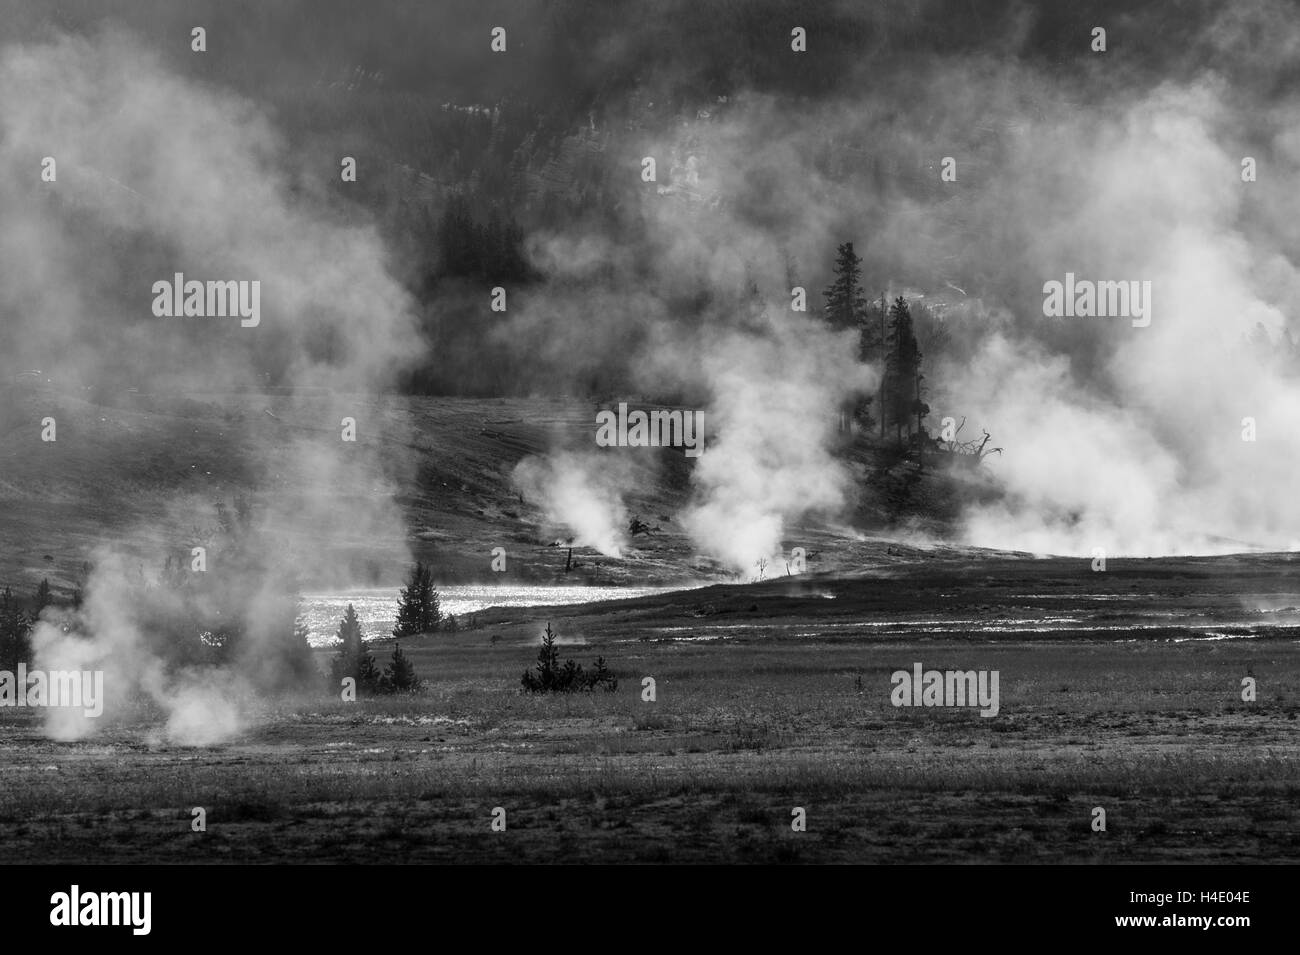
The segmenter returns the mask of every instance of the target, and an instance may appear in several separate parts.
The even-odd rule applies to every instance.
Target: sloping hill
[[[145,571],[203,541],[215,522],[215,504],[244,497],[279,538],[306,586],[396,584],[413,556],[430,562],[442,582],[493,579],[493,549],[505,548],[508,577],[521,580],[651,584],[740,578],[700,554],[677,521],[689,498],[691,461],[675,449],[640,448],[615,451],[631,466],[620,487],[628,513],[640,515],[657,532],[630,538],[618,558],[564,545],[573,530],[548,520],[540,506],[522,496],[510,477],[520,459],[566,446],[592,451],[593,404],[575,399],[526,400],[371,397],[326,394],[114,395],[101,404],[77,388],[10,386],[0,406],[0,582],[27,592],[43,576],[64,593],[78,584],[97,547],[110,545],[134,556]],[[863,535],[836,524],[811,522],[787,530],[786,548],[804,546],[811,570],[850,570],[934,552]],[[55,418],[55,441],[41,441],[42,419]],[[342,441],[343,418],[356,421],[356,441]]]

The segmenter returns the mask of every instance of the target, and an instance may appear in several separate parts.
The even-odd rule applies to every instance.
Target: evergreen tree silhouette
[[[392,632],[395,637],[408,637],[431,632],[437,629],[441,616],[439,595],[433,587],[431,569],[418,561],[411,572],[407,585],[401,591],[396,623]]]
[[[338,654],[332,662],[332,674],[335,684],[347,677],[355,678],[358,689],[376,690],[380,685],[381,674],[370,651],[365,647],[361,629],[353,605],[349,602],[336,635],[341,644]]]
[[[395,644],[394,650],[391,661],[386,668],[383,680],[386,689],[392,692],[407,692],[417,689],[420,682],[416,675],[413,665],[402,652],[399,644]]]
[[[902,431],[905,426],[911,431],[914,417],[919,432],[922,415],[920,393],[920,369],[922,357],[915,334],[909,306],[903,297],[899,296],[890,308],[889,345],[885,368],[886,382],[885,392],[887,404],[888,423],[895,427],[898,443],[903,443]]]

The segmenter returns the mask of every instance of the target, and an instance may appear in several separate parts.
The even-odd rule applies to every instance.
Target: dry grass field
[[[0,713],[0,852],[4,861],[113,862],[996,862],[1295,862],[1300,856],[1300,655],[1289,627],[1259,630],[1253,639],[1184,639],[1173,629],[1093,635],[1028,630],[992,635],[900,637],[893,622],[909,607],[866,608],[882,591],[879,580],[820,580],[807,585],[838,594],[821,617],[781,582],[558,610],[491,611],[474,630],[404,645],[427,686],[415,696],[346,702],[320,699],[251,704],[246,729],[225,745],[189,749],[159,742],[155,716],[141,710],[77,744],[48,741],[30,710]],[[1000,713],[986,719],[973,709],[892,707],[889,674],[919,661],[927,668],[999,670]],[[544,697],[520,694],[519,676],[534,660],[536,635],[549,619],[562,636],[562,654],[588,664],[602,653],[623,680],[617,692]],[[1124,604],[1135,615],[1212,577],[1234,592],[1289,578],[1289,566],[1263,561],[1227,569],[1231,561],[1129,573],[1144,597]],[[1075,570],[1044,561],[993,566],[992,575],[1037,574],[1036,592],[1064,591]],[[989,592],[988,579],[953,576],[948,615],[961,620],[964,601]],[[1240,684],[1247,673],[1258,678],[1258,701],[1242,702]],[[207,832],[191,832],[191,808],[206,809]],[[793,807],[806,809],[807,831],[791,831]],[[1106,809],[1107,830],[1092,832],[1092,809]],[[656,702],[642,701],[641,679],[656,680]],[[506,831],[491,831],[493,808],[506,809]]]

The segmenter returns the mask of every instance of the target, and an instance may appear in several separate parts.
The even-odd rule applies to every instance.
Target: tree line
[[[31,599],[25,603],[7,587],[0,594],[0,670],[15,672],[20,662],[30,662],[32,651],[31,639],[33,628],[43,609],[54,602],[48,579],[42,579]]]
[[[860,394],[848,410],[866,432],[877,429],[881,443],[888,441],[891,431],[894,444],[916,448],[919,462],[921,443],[929,438],[923,422],[931,409],[924,399],[927,391],[922,366],[923,355],[918,342],[913,315],[913,306],[900,294],[888,306],[882,293],[878,301],[868,300],[862,281],[862,258],[856,255],[852,242],[838,245],[833,282],[825,291],[824,317],[832,327],[857,329],[860,360],[876,362],[883,371],[875,394]]]

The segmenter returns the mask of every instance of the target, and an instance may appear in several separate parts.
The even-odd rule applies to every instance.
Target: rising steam
[[[964,505],[960,531],[973,544],[1045,553],[1153,555],[1292,548],[1300,537],[1300,496],[1290,490],[1300,466],[1295,414],[1300,410],[1300,356],[1294,327],[1300,304],[1295,254],[1300,218],[1300,94],[1270,81],[1271,59],[1300,44],[1300,26],[1283,3],[1260,1],[1181,22],[1195,55],[1172,52],[1150,63],[1076,53],[1066,69],[1018,47],[1027,35],[1023,9],[1007,19],[1003,54],[954,51],[869,59],[868,73],[811,103],[744,91],[652,134],[615,158],[620,175],[642,155],[659,156],[662,181],[651,191],[627,172],[627,193],[641,214],[635,229],[558,237],[541,244],[537,259],[565,278],[602,274],[636,306],[621,312],[570,303],[569,320],[593,342],[635,339],[642,385],[686,382],[709,397],[715,433],[696,473],[697,502],[687,522],[700,549],[749,567],[801,501],[832,510],[847,502],[845,477],[830,459],[823,411],[853,387],[869,387],[870,373],[833,363],[814,340],[777,352],[739,307],[706,306],[699,320],[714,330],[708,337],[663,318],[688,290],[732,290],[752,280],[778,311],[798,284],[816,301],[838,242],[852,239],[863,256],[868,294],[919,294],[943,320],[949,341],[924,355],[932,435],[949,416],[989,430],[1006,452],[983,465],[1003,490],[999,499]],[[1152,282],[1152,324],[1138,329],[1126,318],[1047,318],[1042,285],[1069,272],[1095,280]],[[1155,13],[1111,28],[1128,43],[1160,32]],[[942,158],[956,159],[957,181],[940,180]],[[1242,179],[1247,156],[1259,167],[1256,181]],[[1254,50],[1248,37],[1270,36],[1266,52]],[[570,339],[570,361],[583,367],[581,347]]]
[[[548,520],[569,529],[576,545],[592,548],[605,556],[620,557],[627,543],[628,512],[623,502],[623,495],[630,482],[630,469],[627,462],[605,455],[567,451],[560,451],[545,457],[529,457],[519,462],[512,475],[513,481],[525,498],[541,507]]]
[[[847,468],[829,451],[837,421],[827,412],[843,403],[855,387],[870,387],[871,380],[852,358],[854,346],[851,337],[819,331],[797,317],[773,313],[767,335],[726,331],[709,342],[701,365],[713,397],[706,419],[716,423],[716,432],[692,477],[695,497],[683,515],[683,523],[698,548],[735,571],[750,568],[760,559],[779,567],[783,534],[790,522],[811,513],[834,514],[845,506],[851,481]]]
[[[704,412],[708,428],[682,520],[698,550],[740,570],[777,554],[792,520],[849,509],[856,477],[835,453],[834,409],[874,386],[879,370],[856,362],[853,342],[789,306],[798,287],[816,307],[838,242],[854,241],[870,296],[911,291],[940,314],[948,338],[925,352],[931,432],[948,416],[988,429],[1006,452],[985,465],[1002,493],[964,505],[959,529],[969,543],[1050,553],[1164,554],[1294,547],[1300,539],[1299,351],[1295,343],[1300,232],[1300,95],[1280,70],[1300,47],[1300,27],[1287,0],[1179,6],[1179,42],[1143,56],[1172,17],[1140,8],[1113,13],[1111,53],[1090,57],[1087,33],[1050,5],[980,3],[980,42],[948,34],[929,44],[926,31],[965,4],[829,4],[861,19],[869,49],[817,96],[796,98],[759,89],[703,88],[688,109],[654,107],[662,76],[591,117],[580,144],[609,214],[533,230],[531,261],[548,279],[516,297],[494,333],[558,380],[626,367],[627,397],[663,395]],[[0,47],[0,205],[0,372],[11,373],[54,354],[53,376],[78,386],[224,392],[274,382],[376,392],[420,352],[411,299],[389,273],[387,251],[371,224],[302,170],[281,123],[240,96],[181,74],[122,33]],[[360,445],[346,461],[333,437],[346,403],[318,421],[307,408],[274,420],[231,420],[257,468],[268,527],[372,541],[400,553],[403,530],[386,476]],[[100,555],[80,621],[43,620],[34,637],[40,662],[50,668],[106,668],[108,696],[139,691],[166,711],[172,738],[212,742],[240,726],[242,687],[164,668],[142,631],[133,572],[124,554]],[[632,475],[614,454],[569,445],[517,466],[515,484],[583,543],[611,556],[624,552]],[[149,313],[151,282],[174,275],[261,281],[263,322],[256,330],[215,319],[158,320]],[[1045,318],[1042,286],[1069,273],[1095,280],[1152,282],[1152,321]],[[631,32],[594,46],[586,70],[613,69],[637,38]],[[147,525],[130,537],[175,547],[167,529]],[[263,587],[248,579],[250,638]],[[58,187],[38,179],[45,156],[58,160]],[[658,181],[640,178],[645,156],[658,159]],[[50,731],[66,739],[85,728],[57,722]],[[944,158],[955,160],[956,181],[939,178]]]
[[[92,38],[68,38],[0,48],[0,85],[6,101],[0,120],[0,198],[7,215],[0,237],[0,311],[5,315],[3,372],[25,367],[29,354],[59,357],[43,367],[63,385],[229,393],[267,382],[377,392],[419,352],[411,300],[386,269],[386,251],[373,228],[333,213],[321,187],[297,175],[286,143],[271,122],[247,101],[178,75],[129,36],[107,31]],[[327,560],[325,542],[369,542],[371,550],[405,558],[404,529],[388,481],[366,451],[366,441],[344,446],[339,440],[340,413],[360,417],[372,436],[383,424],[356,401],[340,399],[323,414],[290,407],[278,416],[246,415],[232,398],[228,406],[230,440],[263,483],[259,522],[277,533],[248,539],[238,567],[222,567],[230,581],[221,612],[236,606],[250,656],[257,657],[286,619],[272,611],[302,559]],[[142,698],[164,711],[167,739],[206,745],[224,739],[245,724],[251,690],[275,690],[275,676],[252,687],[235,671],[166,666],[160,647],[145,636],[149,618],[165,617],[177,597],[165,587],[144,587],[138,565],[112,549],[97,555],[81,613],[73,620],[56,615],[37,624],[33,639],[38,665],[50,669],[103,669],[109,718],[126,703]],[[154,318],[150,308],[150,284],[178,272],[203,279],[261,281],[263,322],[254,330],[222,317]],[[177,537],[176,526],[146,525],[122,536],[137,551],[154,546],[153,560],[194,543]],[[60,739],[91,732],[91,721],[51,708],[49,732]],[[175,497],[173,511],[188,511],[191,522],[211,514],[213,492]],[[44,156],[58,163],[55,183],[38,181]],[[285,549],[285,535],[311,535],[309,546]]]

